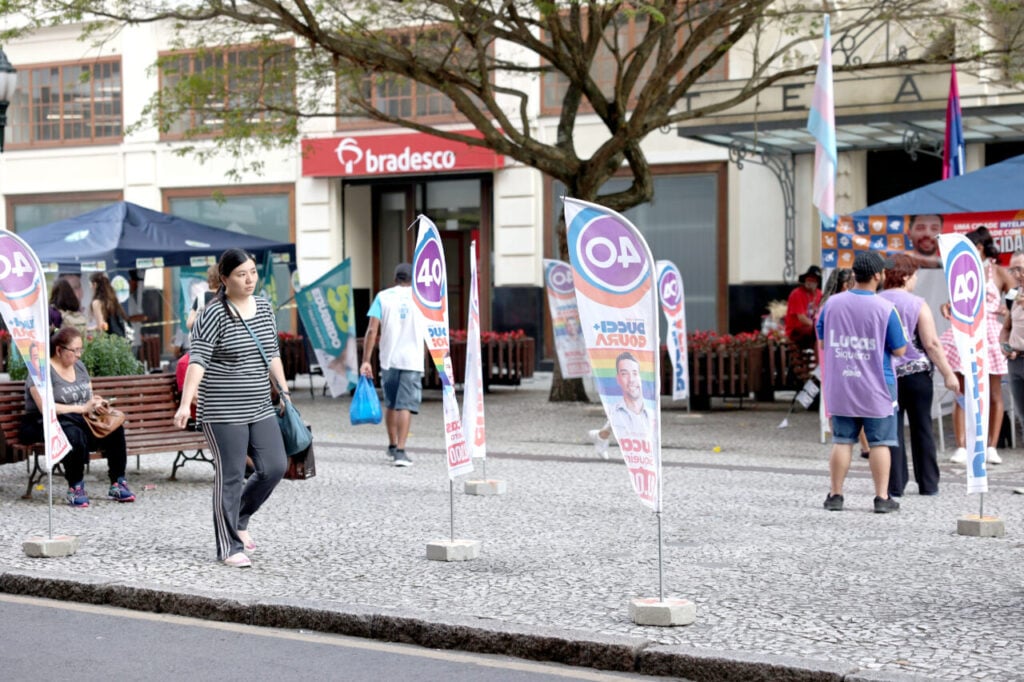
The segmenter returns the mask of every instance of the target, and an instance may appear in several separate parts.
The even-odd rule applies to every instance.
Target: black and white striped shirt
[[[201,422],[244,424],[252,423],[273,415],[274,411],[271,402],[268,366],[244,324],[233,314],[229,314],[220,300],[215,299],[207,305],[193,327],[190,343],[190,363],[202,366],[205,371],[199,390],[197,417]],[[256,309],[254,316],[246,321],[261,343],[269,360],[279,356],[276,321],[270,304],[265,298],[255,297]]]

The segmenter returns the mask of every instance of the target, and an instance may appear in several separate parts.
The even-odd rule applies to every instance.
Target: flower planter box
[[[481,360],[484,376],[484,386],[486,391],[491,385],[519,386],[523,378],[531,378],[534,372],[535,358],[535,342],[533,338],[526,337],[517,339],[486,341],[481,341]],[[466,342],[462,340],[451,340],[449,345],[455,384],[463,384],[465,379],[464,373],[466,361]],[[437,389],[442,386],[439,376],[428,353],[424,349],[424,366],[423,387]],[[378,387],[380,374],[378,352],[380,348],[375,346],[371,362]],[[363,339],[359,338],[357,342],[360,359],[362,363]]]
[[[766,347],[762,342],[747,347],[699,349],[692,346],[688,347],[690,386],[690,407],[699,411],[710,409],[711,398],[749,398],[752,393],[758,394],[764,390],[766,379],[765,361]],[[661,347],[661,382],[663,395],[672,395],[672,367],[666,347]]]
[[[523,378],[533,377],[535,358],[535,340],[528,337],[518,339],[487,341],[481,341],[481,363],[483,371],[483,380],[485,391],[491,386],[518,386]],[[455,384],[462,384],[465,380],[464,372],[466,361],[466,341],[452,340],[449,345]],[[439,376],[428,355],[425,357],[424,388],[440,388],[442,384]]]

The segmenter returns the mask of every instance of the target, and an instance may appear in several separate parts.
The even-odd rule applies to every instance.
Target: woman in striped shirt
[[[266,500],[284,475],[287,462],[280,429],[272,405],[267,363],[263,354],[269,359],[269,376],[281,387],[287,386],[278,348],[276,323],[272,307],[266,299],[253,296],[258,279],[255,258],[241,249],[228,249],[217,262],[221,285],[216,296],[204,309],[193,326],[190,344],[190,360],[175,421],[178,428],[184,428],[190,415],[190,406],[198,393],[197,415],[214,456],[215,476],[213,507],[217,558],[229,566],[244,568],[252,565],[244,550],[255,550],[255,544],[247,530],[250,518]],[[244,475],[247,453],[252,458],[256,472],[246,481]],[[282,400],[290,400],[290,393],[283,391]]]

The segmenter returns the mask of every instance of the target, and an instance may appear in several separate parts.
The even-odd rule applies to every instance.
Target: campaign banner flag
[[[645,240],[628,219],[612,210],[580,200],[564,198],[564,206],[569,251],[580,319],[596,386],[629,473],[635,491],[645,505],[657,512],[661,511],[660,353],[658,324],[659,314],[655,283],[655,263]]]
[[[11,338],[11,346],[16,348],[26,366],[29,378],[38,391],[42,401],[43,426],[45,449],[45,465],[49,472],[70,450],[70,445],[58,421],[53,398],[49,361],[50,354],[49,306],[43,269],[34,251],[22,239],[10,232],[0,230],[0,312]]]
[[[544,259],[544,274],[556,353],[562,378],[578,378],[590,376],[591,370],[585,341],[583,337],[573,281],[572,269],[569,264],[559,260]]]
[[[472,458],[466,445],[455,391],[449,340],[448,299],[445,256],[439,233],[433,222],[425,216],[420,215],[418,233],[412,266],[413,270],[413,293],[418,312],[417,321],[421,335],[426,341],[428,350],[442,383],[443,414],[448,472],[450,479],[473,470]]]
[[[476,240],[470,246],[471,278],[470,282],[466,361],[464,376],[463,432],[470,457],[486,458],[484,403],[480,324],[478,271],[477,264]]]
[[[296,306],[317,362],[321,368],[332,397],[340,397],[356,385],[358,379],[357,356],[353,295],[351,280],[351,259],[345,259],[342,263],[309,285],[297,292],[295,296]]]
[[[834,94],[831,52],[830,19],[827,13],[824,17],[823,39],[807,124],[807,128],[816,140],[812,196],[812,202],[818,209],[822,226],[831,226],[835,221],[835,189],[837,169],[837,151],[834,106]]]
[[[658,276],[658,287],[662,310],[665,315],[667,323],[666,345],[673,371],[672,396],[673,400],[687,399],[689,392],[689,368],[683,282],[682,276],[675,264],[667,260],[658,260],[657,264]]]
[[[962,116],[958,88],[955,64],[951,64],[950,86],[947,105],[946,120],[943,154],[943,172],[942,179],[959,176],[964,173],[965,140],[963,130]]]
[[[919,267],[938,268],[942,266],[937,237],[941,234],[963,234],[982,226],[987,227],[1000,251],[999,262],[1006,267],[1014,251],[1024,249],[1024,207],[1019,210],[937,214],[857,216],[841,216],[831,228],[823,227],[821,234],[821,261],[823,269],[836,268],[851,268],[857,251],[875,251],[890,255],[904,254],[910,256]]]
[[[1001,388],[989,386],[989,375],[984,305],[985,293],[985,277],[982,263],[975,247],[967,238],[958,234],[942,234],[939,239],[950,305],[950,320],[964,378],[964,393],[963,406],[967,452],[967,493],[987,493],[987,476],[985,458],[988,441],[989,406],[989,392]]]

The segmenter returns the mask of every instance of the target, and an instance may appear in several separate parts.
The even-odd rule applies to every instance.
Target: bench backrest
[[[5,381],[0,383],[0,433],[2,437],[0,441],[5,444],[17,442],[17,435],[24,408],[24,382]],[[7,461],[6,447],[0,447],[0,463]]]
[[[167,373],[157,373],[131,376],[95,377],[92,382],[94,392],[107,399],[114,399],[113,406],[126,414],[125,431],[129,454],[164,451],[168,449],[167,443],[186,444],[202,448],[203,438],[201,433],[184,432],[173,425],[173,416],[177,408],[177,388],[175,375]],[[23,382],[19,381],[0,382],[0,425],[8,442],[16,441],[18,428],[24,412]]]

